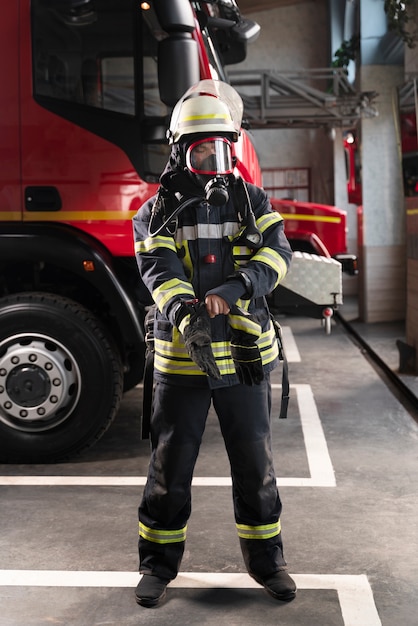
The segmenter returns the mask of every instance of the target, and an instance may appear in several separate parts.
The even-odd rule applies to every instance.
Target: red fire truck
[[[175,102],[189,86],[204,77],[227,81],[224,66],[244,60],[248,41],[257,34],[258,24],[242,18],[234,0],[220,0],[216,3],[184,0],[155,0],[149,3],[130,0],[15,0],[2,7],[0,76],[3,87],[0,96],[0,462],[51,462],[68,458],[93,444],[106,430],[117,413],[122,394],[142,379],[144,355],[143,319],[147,298],[138,279],[133,250],[131,219],[142,203],[156,191],[159,174],[167,158],[166,131],[168,117]],[[287,203],[285,213],[296,213],[287,225],[287,234],[319,244],[311,251],[330,254],[314,219],[302,221],[295,215],[311,214],[309,207]],[[239,174],[258,185],[262,183],[256,153],[244,130],[237,150]],[[334,252],[345,252],[345,222],[339,225],[343,238]],[[342,221],[346,214],[337,212]]]
[[[399,118],[402,161],[402,171],[405,197],[412,197],[418,195],[418,179],[417,120],[415,109],[401,110]],[[362,204],[361,158],[361,152],[359,136],[357,129],[350,129],[345,132],[344,137],[344,147],[346,163],[347,181],[347,189],[349,202],[358,205]]]

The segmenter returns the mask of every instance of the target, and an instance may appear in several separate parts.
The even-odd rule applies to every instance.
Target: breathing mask
[[[207,137],[196,141],[189,145],[186,151],[186,167],[196,178],[199,183],[205,189],[206,199],[211,205],[220,206],[226,203],[229,197],[228,191],[229,181],[229,177],[233,172],[235,160],[231,141],[224,137]]]

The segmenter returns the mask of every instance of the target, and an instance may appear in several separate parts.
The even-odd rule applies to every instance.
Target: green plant
[[[335,59],[332,63],[332,67],[337,67],[346,68],[351,60],[355,60],[357,54],[359,50],[360,39],[358,35],[354,35],[348,40],[344,40],[341,45],[339,49],[334,54]]]
[[[410,26],[410,22],[415,23],[415,0],[384,0],[384,9],[387,16],[388,28],[399,36],[409,48],[415,47],[417,34],[415,28],[411,29]]]

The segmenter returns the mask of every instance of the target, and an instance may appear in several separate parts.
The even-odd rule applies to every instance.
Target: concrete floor
[[[149,443],[140,440],[138,419],[141,388],[127,393],[117,420],[102,440],[78,461],[57,465],[0,465],[0,626],[44,626],[51,624],[70,626],[192,625],[287,626],[415,626],[418,622],[418,426],[340,325],[334,324],[331,335],[326,336],[318,321],[305,318],[280,318],[285,330],[292,388],[288,420],[278,420],[281,371],[274,372],[273,438],[278,482],[284,507],[282,521],[285,555],[299,588],[296,600],[288,605],[276,602],[245,574],[233,520],[228,463],[215,417],[211,411],[195,475],[192,514],[181,575],[170,585],[165,603],[157,609],[146,609],[135,604],[134,589],[137,582],[137,507],[148,462]]]

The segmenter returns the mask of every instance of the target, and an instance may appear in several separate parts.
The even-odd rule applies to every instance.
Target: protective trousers
[[[140,572],[155,575],[170,580],[177,576],[184,550],[188,520],[191,513],[191,483],[211,401],[217,414],[231,467],[235,520],[245,565],[250,573],[264,577],[285,567],[280,529],[281,503],[277,487],[272,457],[270,424],[271,392],[270,382],[266,380],[259,385],[252,386],[238,385],[211,390],[207,387],[181,387],[163,383],[156,383],[151,429],[151,441],[152,451],[147,480],[139,510],[139,542]]]

